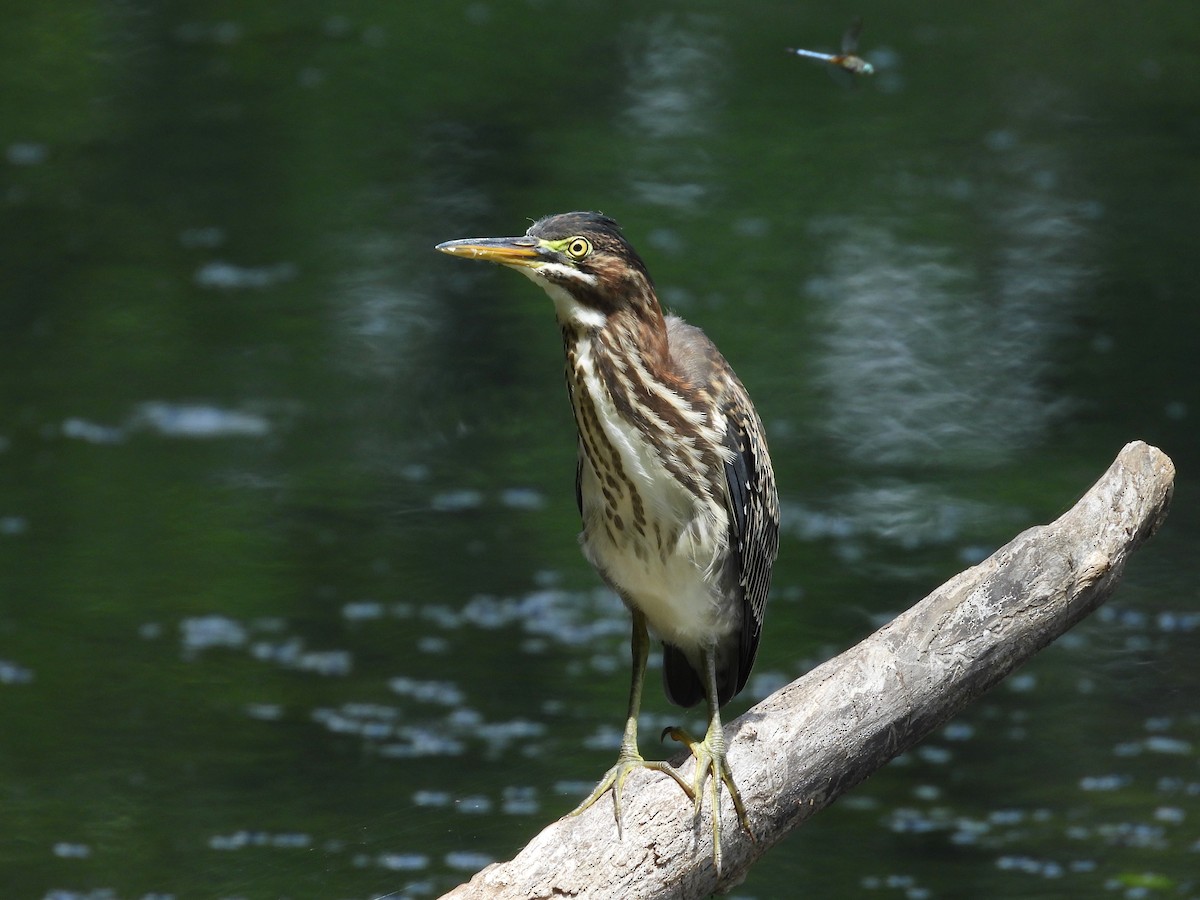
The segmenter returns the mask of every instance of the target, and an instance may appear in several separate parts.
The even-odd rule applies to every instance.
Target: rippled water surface
[[[414,5],[38,3],[6,21],[0,180],[0,862],[6,898],[430,898],[513,852],[584,796],[616,754],[628,682],[628,616],[577,552],[573,423],[561,384],[559,339],[548,299],[511,273],[434,254],[442,239],[519,233],[539,214],[589,207],[617,216],[651,268],[664,304],[707,330],[734,364],[766,423],[783,501],[782,544],[758,667],[726,719],[854,642],[1023,529],[1058,516],[1133,438],[1162,446],[1180,469],[1173,511],[1161,533],[1135,557],[1116,598],[1001,686],[773,849],[735,892],[739,898],[822,897],[1200,898],[1200,636],[1196,248],[1200,20],[1187,4],[977,6],[932,2],[866,8],[862,48],[878,74],[847,87],[782,48],[832,49],[849,15],[833,3],[612,5],[523,2]],[[652,671],[642,724],[644,752],[665,724],[704,725],[666,704]]]

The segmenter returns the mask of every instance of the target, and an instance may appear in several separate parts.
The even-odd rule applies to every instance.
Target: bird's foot
[[[682,728],[670,727],[663,730],[663,737],[670,736],[675,740],[685,744],[696,760],[694,783],[690,793],[695,803],[695,814],[698,818],[701,813],[705,783],[709,781],[713,842],[713,858],[715,867],[719,876],[722,869],[720,809],[719,805],[722,784],[727,788],[740,822],[752,840],[755,840],[740,793],[735,783],[727,760],[723,729],[718,722],[710,726],[703,740],[698,741]]]
[[[664,761],[647,761],[634,749],[623,747],[619,755],[617,763],[610,768],[588,797],[567,815],[577,816],[593,805],[603,794],[611,788],[613,793],[614,811],[619,838],[623,838],[622,793],[625,780],[635,769],[643,768],[661,772],[671,776],[690,798],[694,797],[693,789],[674,768]]]

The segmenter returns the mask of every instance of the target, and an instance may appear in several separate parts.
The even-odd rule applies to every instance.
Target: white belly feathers
[[[591,338],[582,335],[569,358],[567,375],[584,446],[580,478],[583,526],[581,542],[586,557],[625,599],[644,614],[651,629],[665,640],[687,651],[711,645],[737,625],[728,612],[721,616],[720,596],[714,595],[715,571],[725,556],[727,514],[721,501],[706,494],[702,499],[677,482],[664,466],[657,449],[644,439],[638,429],[617,414],[613,399],[597,374]]]

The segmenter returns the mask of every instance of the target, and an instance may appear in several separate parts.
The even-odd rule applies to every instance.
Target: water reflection
[[[856,539],[871,537],[909,549],[930,544],[946,544],[994,520],[997,515],[995,505],[957,497],[940,487],[892,478],[878,478],[848,487],[838,494],[832,510],[819,509],[799,502],[791,502],[784,508],[782,526],[791,534],[802,540],[832,539],[842,552],[846,552]]]
[[[32,670],[10,660],[0,659],[0,685],[8,685],[29,684],[35,679]]]
[[[940,241],[909,236],[903,222],[845,214],[813,221],[811,236],[826,248],[824,272],[807,282],[806,293],[815,304],[819,345],[815,373],[827,405],[816,421],[832,443],[864,472],[861,481],[841,491],[827,513],[798,506],[789,511],[790,529],[799,536],[827,535],[846,541],[864,534],[908,548],[950,542],[1005,514],[992,505],[965,500],[925,479],[912,477],[911,471],[991,467],[1006,463],[1042,442],[1049,428],[1073,407],[1071,400],[1052,388],[1051,380],[1093,270],[1088,257],[1094,206],[1065,197],[1057,173],[1062,166],[1007,132],[1009,140],[989,139],[993,154],[987,180],[901,178],[914,203],[934,204],[962,229],[982,231],[983,254],[957,236]],[[981,201],[989,213],[985,223],[972,220]],[[904,479],[875,473],[903,468]]]
[[[192,439],[243,438],[255,438],[267,436],[272,429],[270,421],[261,413],[227,409],[215,405],[197,404],[183,404],[164,401],[148,401],[137,405],[121,425],[110,425],[97,423],[81,417],[71,417],[64,420],[58,431],[64,437],[94,444],[119,444],[138,432],[155,434],[162,437]]]
[[[407,364],[414,359],[419,342],[426,341],[440,325],[437,305],[431,302],[432,288],[420,274],[423,268],[414,264],[412,243],[390,233],[366,234],[356,229],[337,238],[352,257],[341,270],[329,300],[334,312],[341,344],[339,358],[347,371],[394,379],[410,375]]]
[[[631,138],[630,185],[635,196],[648,205],[694,212],[711,191],[711,166],[702,139],[713,132],[720,109],[718,89],[726,56],[719,34],[720,22],[716,17],[691,13],[682,15],[664,14],[630,24],[625,38],[628,105],[624,109],[625,128]]]
[[[298,274],[297,266],[289,262],[284,262],[261,266],[242,266],[222,260],[214,260],[201,266],[195,274],[194,278],[197,285],[203,288],[212,288],[222,290],[236,290],[272,287],[284,282],[294,280]]]
[[[440,300],[468,291],[478,272],[436,269],[431,265],[433,237],[472,233],[496,206],[490,196],[494,175],[487,164],[495,158],[480,130],[462,122],[447,120],[430,123],[413,139],[414,177],[411,184],[402,186],[417,193],[415,199],[398,195],[399,185],[393,182],[374,184],[351,198],[329,241],[344,258],[327,299],[338,328],[339,360],[345,371],[412,385],[422,373],[421,360],[430,361],[430,354],[420,352],[438,344],[441,335],[455,327],[454,307]],[[395,222],[393,211],[411,205],[421,212],[402,223]]]
[[[814,236],[829,246],[827,273],[809,283],[807,293],[819,303],[824,348],[817,368],[829,398],[824,427],[850,457],[868,465],[994,465],[1035,444],[1069,406],[1049,390],[1045,380],[1055,367],[1054,345],[1067,331],[1088,275],[1086,207],[1057,196],[1050,181],[1038,182],[1049,169],[1036,169],[1020,188],[1009,190],[1007,179],[995,188],[989,231],[990,256],[979,260],[957,245],[908,239],[872,220],[841,218],[814,223]]]

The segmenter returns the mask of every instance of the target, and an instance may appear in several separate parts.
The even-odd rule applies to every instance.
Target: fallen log
[[[625,785],[624,840],[618,840],[611,802],[606,797],[577,818],[563,818],[543,830],[511,861],[490,865],[444,897],[454,900],[473,898],[699,898],[739,883],[754,861],[787,833],[934,730],[1101,605],[1115,590],[1131,552],[1153,535],[1168,511],[1175,467],[1163,452],[1140,441],[1127,444],[1104,476],[1063,516],[1049,524],[1028,529],[982,562],[961,573],[857,645],[772,694],[726,727],[729,756],[756,838],[741,829],[728,799],[722,806],[723,864],[720,876],[713,865],[709,808],[696,818],[674,781],[649,772],[635,772]],[[680,771],[690,780],[691,760]]]

